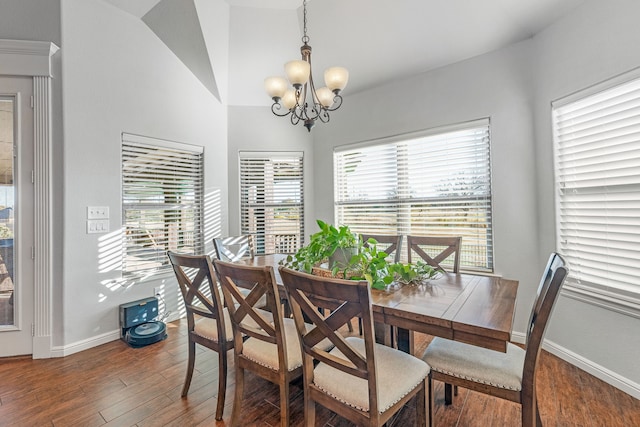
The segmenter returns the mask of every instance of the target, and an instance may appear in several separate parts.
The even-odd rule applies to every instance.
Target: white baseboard
[[[109,332],[103,334],[63,346],[53,347],[51,357],[63,357],[113,341],[120,339],[120,330],[117,330]]]
[[[63,346],[57,346],[52,348],[50,357],[63,357],[85,350],[120,339],[120,335],[121,331],[119,329],[83,340]],[[180,315],[177,313],[170,313],[167,319],[164,320],[165,324],[179,319]]]
[[[640,400],[640,384],[630,380],[600,365],[549,340],[544,340],[543,345],[543,349],[565,361],[581,369],[599,379]],[[525,336],[523,333],[515,332],[512,335],[512,341],[523,344],[525,341]]]

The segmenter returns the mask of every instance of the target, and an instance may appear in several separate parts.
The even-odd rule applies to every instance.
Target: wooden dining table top
[[[510,339],[515,309],[518,281],[498,277],[460,273],[442,273],[440,277],[432,279],[425,285],[393,285],[384,290],[371,289],[372,307],[375,321],[412,331],[425,333],[504,352]],[[278,269],[280,261],[286,258],[286,255],[275,254],[255,256],[238,261],[244,264],[256,266],[273,266],[276,280],[282,286],[282,281]]]

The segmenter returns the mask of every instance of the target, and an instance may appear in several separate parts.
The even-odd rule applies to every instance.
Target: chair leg
[[[215,419],[219,421],[222,419],[224,408],[226,393],[227,371],[227,353],[225,347],[220,348],[218,353],[219,359],[219,367],[218,390],[217,405]]]
[[[304,413],[305,427],[315,427],[315,402],[308,398],[308,392],[304,392]]]
[[[430,373],[427,378],[428,378],[428,394],[429,392],[428,401],[429,399],[428,408],[428,423],[429,427],[434,427],[434,412],[435,414],[434,405],[434,399],[435,401],[434,392],[434,383]]]
[[[195,354],[195,345],[196,343],[189,338],[188,351],[188,363],[186,375],[184,384],[181,396],[186,397],[188,393],[194,370],[196,352]]]
[[[430,404],[427,399],[428,391],[428,380],[429,379],[425,378],[422,383],[420,390],[416,396],[416,426],[423,427],[427,427],[427,418],[429,415],[429,411],[426,407]]]
[[[522,426],[525,427],[535,427],[533,426],[541,427],[542,425],[538,409],[537,400],[534,395],[533,399],[529,398],[523,400],[521,408],[522,414]]]
[[[231,424],[233,426],[239,426],[240,414],[242,404],[244,383],[244,369],[237,366],[239,360],[235,359],[236,366],[236,370],[235,368],[236,376],[235,393],[232,413]]]
[[[290,416],[289,411],[290,411],[289,404],[289,382],[287,377],[280,385],[280,408],[281,416],[280,414],[281,424],[282,427],[289,427],[289,420]]]

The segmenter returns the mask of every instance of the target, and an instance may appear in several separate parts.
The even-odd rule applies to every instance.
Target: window
[[[493,271],[493,252],[491,203],[489,119],[428,131],[413,135],[406,135],[354,147],[341,147],[334,155],[336,223],[349,225],[352,230],[358,233],[445,236],[462,236],[461,269],[488,272]],[[406,260],[406,249],[402,258]]]
[[[254,235],[254,249],[256,253],[294,253],[303,245],[304,229],[304,216],[303,153],[299,152],[255,152],[241,151],[239,155],[240,165],[241,220],[241,233]]]
[[[606,306],[621,312],[640,315],[640,210],[640,77],[630,81],[628,75],[602,84],[553,103],[552,114],[553,118],[558,250],[569,263],[570,273],[565,286],[567,295]]]
[[[166,250],[192,254],[204,252],[202,215],[203,197],[203,148],[129,134],[122,134],[122,192],[124,247],[123,260],[123,273],[128,275],[133,274],[151,274],[170,270]]]

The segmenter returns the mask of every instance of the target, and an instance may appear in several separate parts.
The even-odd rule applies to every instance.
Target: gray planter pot
[[[332,268],[335,266],[342,268],[347,267],[352,256],[357,255],[358,247],[348,247],[346,248],[337,248],[333,255],[329,257],[329,267]]]

